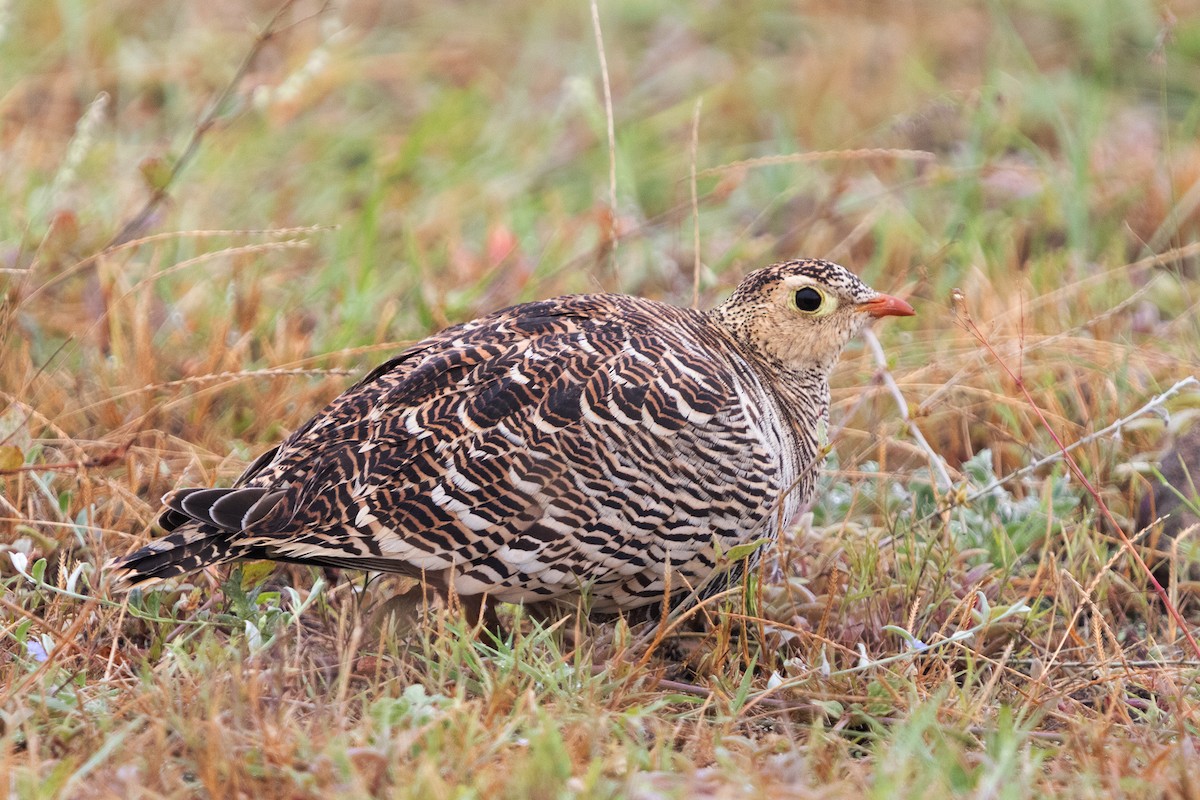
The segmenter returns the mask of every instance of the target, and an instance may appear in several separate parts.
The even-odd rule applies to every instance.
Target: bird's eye
[[[797,309],[805,313],[814,313],[820,310],[824,302],[824,295],[818,289],[811,287],[804,287],[795,292],[794,301]]]

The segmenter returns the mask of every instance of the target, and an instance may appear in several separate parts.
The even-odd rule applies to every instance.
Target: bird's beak
[[[876,318],[887,316],[910,316],[915,315],[914,309],[905,301],[893,296],[880,294],[871,300],[859,305],[858,308]]]

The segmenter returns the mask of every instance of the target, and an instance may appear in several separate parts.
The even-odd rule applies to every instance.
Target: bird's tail
[[[231,560],[237,557],[230,545],[230,532],[196,523],[183,525],[164,538],[155,541],[126,556],[111,560],[107,566],[114,574],[115,588],[124,589],[146,586],[200,569],[206,566]]]
[[[184,489],[175,491],[162,499],[166,506],[156,523],[170,534],[130,554],[110,561],[109,568],[115,570],[116,588],[130,588],[148,585],[209,566],[237,559],[247,550],[243,542],[246,528],[260,521],[277,506],[285,492],[271,492],[258,486],[228,489]]]

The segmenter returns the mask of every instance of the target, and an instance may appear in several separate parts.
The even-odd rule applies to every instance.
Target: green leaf
[[[814,700],[813,704],[820,708],[826,717],[835,720],[841,718],[845,712],[845,708],[841,702],[834,700]]]
[[[727,560],[732,562],[741,561],[752,554],[765,544],[769,543],[770,539],[765,537],[753,541],[737,545],[731,548],[724,556]]]
[[[255,561],[246,563],[242,567],[240,587],[244,591],[248,591],[262,583],[274,570],[276,566],[276,562],[268,561]]]

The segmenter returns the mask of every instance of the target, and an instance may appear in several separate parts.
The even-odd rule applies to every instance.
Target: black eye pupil
[[[797,291],[795,295],[795,302],[798,309],[805,312],[815,312],[821,307],[823,298],[819,291],[808,286]]]

